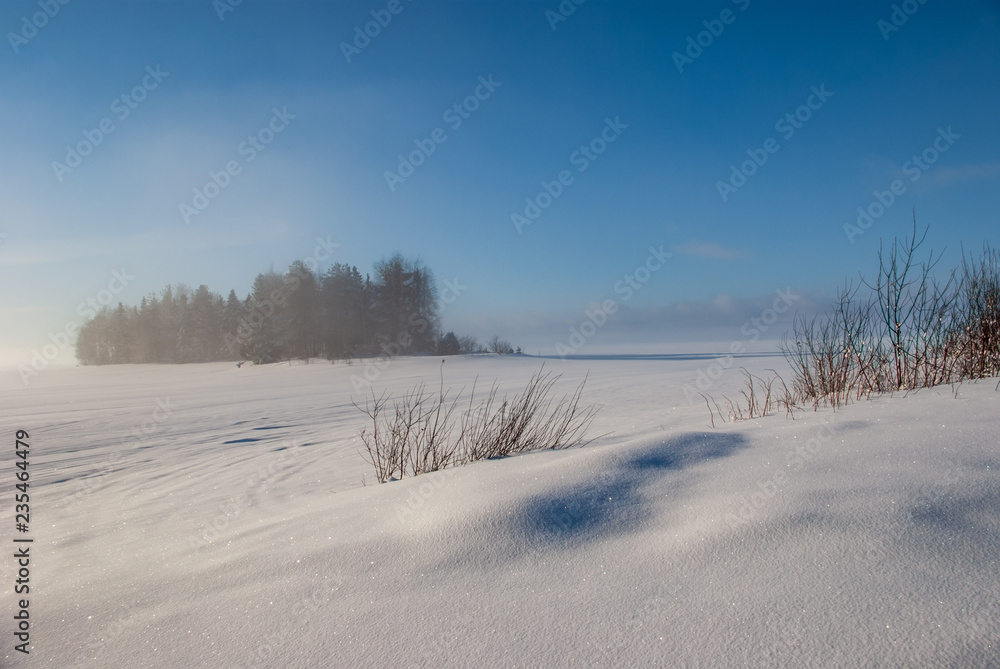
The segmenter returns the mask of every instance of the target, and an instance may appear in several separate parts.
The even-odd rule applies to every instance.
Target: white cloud
[[[968,164],[955,167],[945,166],[933,169],[927,174],[935,181],[942,184],[949,184],[975,180],[1000,178],[1000,162],[996,163]]]
[[[743,257],[745,253],[735,249],[726,248],[718,244],[711,242],[701,242],[693,241],[685,244],[675,246],[671,249],[676,253],[696,257],[728,260]]]

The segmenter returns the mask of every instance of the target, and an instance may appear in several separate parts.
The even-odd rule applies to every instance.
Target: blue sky
[[[879,241],[909,232],[914,208],[935,249],[996,245],[1000,209],[1000,3],[912,1],[892,26],[893,2],[561,3],[571,14],[553,23],[560,2],[68,2],[50,17],[37,18],[48,2],[7,1],[0,6],[0,359],[24,362],[71,321],[82,322],[76,307],[113,283],[114,270],[134,277],[113,298],[130,304],[171,282],[245,295],[256,273],[313,255],[319,237],[339,244],[330,260],[356,263],[362,271],[395,250],[424,259],[441,281],[458,279],[462,293],[443,310],[444,328],[485,337],[500,332],[533,352],[551,352],[591,304],[614,298],[622,309],[587,345],[627,343],[668,351],[672,345],[741,339],[740,326],[790,287],[799,296],[798,309],[819,306],[847,277],[871,271]],[[517,230],[511,219],[566,169],[573,179],[532,224]],[[642,267],[652,247],[673,253],[627,301],[615,284]],[[849,241],[844,229],[897,180],[899,193],[865,232]],[[388,187],[385,174],[441,128],[434,150],[403,182]],[[237,168],[216,197],[186,222],[179,205],[190,204],[215,173]],[[718,184],[750,156],[768,156],[741,187],[721,197]],[[392,18],[348,63],[342,45],[353,41],[374,13]],[[594,161],[573,154],[600,137],[610,118],[619,128]],[[67,149],[101,136],[87,156],[69,172],[52,165],[68,163]],[[272,125],[281,128],[253,159],[243,142]],[[679,69],[675,55],[700,38],[706,46]],[[804,119],[789,137],[784,115],[799,113]],[[915,170],[911,157],[925,152],[936,160]],[[469,104],[459,128],[448,109]]]

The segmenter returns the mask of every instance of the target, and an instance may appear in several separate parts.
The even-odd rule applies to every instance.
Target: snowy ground
[[[591,434],[605,435],[584,449],[526,454],[376,486],[359,450],[363,417],[351,406],[352,380],[366,371],[360,363],[236,367],[232,364],[50,369],[25,388],[13,372],[0,379],[2,433],[12,446],[17,428],[31,434],[31,655],[13,651],[14,559],[0,560],[4,625],[0,664],[5,667],[215,667],[653,667],[694,666],[983,667],[1000,665],[1000,396],[995,381],[926,391],[825,410],[708,427],[708,411],[681,392],[711,360],[694,358],[547,360],[546,368],[565,374],[556,388],[567,393],[589,372],[584,400],[603,406]],[[450,357],[442,370],[450,387],[500,380],[509,391],[518,390],[543,361],[528,357]],[[421,378],[437,385],[441,358],[396,359],[381,370],[367,369],[376,389],[403,390]],[[0,463],[3,541],[12,554],[14,447]],[[707,391],[720,399],[739,385],[735,367]],[[782,367],[781,358],[757,357],[739,361],[755,371]]]

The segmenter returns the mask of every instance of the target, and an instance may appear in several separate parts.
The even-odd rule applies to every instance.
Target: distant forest
[[[257,275],[250,293],[241,300],[233,289],[225,299],[202,284],[194,291],[183,286],[167,287],[158,295],[150,293],[136,306],[105,307],[80,328],[75,354],[82,364],[157,363],[188,363],[246,359],[256,364],[313,357],[342,358],[355,356],[427,353],[451,354],[477,351],[481,348],[474,338],[439,333],[439,302],[433,275],[419,260],[409,260],[398,253],[375,264],[374,275],[361,276],[356,266],[337,263],[318,276],[302,261],[295,261],[284,275],[271,271]]]

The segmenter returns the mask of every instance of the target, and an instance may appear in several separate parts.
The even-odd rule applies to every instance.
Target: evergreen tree
[[[158,317],[159,301],[155,294],[150,294],[148,297],[143,297],[132,327],[135,338],[136,362],[145,363],[159,362],[156,356],[155,342],[156,334],[156,318]]]
[[[350,267],[346,264],[334,263],[322,277],[320,302],[322,310],[322,339],[327,357],[336,358],[363,352],[367,347],[365,335],[365,327],[367,316],[367,299],[365,293],[365,283],[356,267]]]
[[[221,327],[223,344],[220,354],[223,359],[234,360],[241,358],[241,350],[239,340],[239,331],[243,314],[244,306],[237,296],[235,290],[230,290],[222,311]]]
[[[82,364],[175,363],[244,359],[265,362],[324,355],[331,358],[380,353],[434,352],[438,345],[437,296],[432,273],[418,260],[409,260],[398,253],[375,264],[375,278],[361,274],[356,266],[336,263],[319,277],[303,260],[294,262],[283,276],[271,270],[258,275],[247,298],[241,301],[232,289],[225,300],[203,284],[193,291],[180,283],[144,297],[137,307],[103,308],[81,326],[76,344],[77,356]],[[443,350],[451,351],[464,344],[451,333],[442,338]]]
[[[437,295],[432,274],[419,260],[410,261],[397,252],[388,259],[380,261],[375,265],[376,276],[373,314],[380,347],[385,351],[396,350],[402,353],[415,352],[434,352],[438,330]]]
[[[454,332],[449,331],[438,341],[437,348],[437,355],[455,355],[460,353],[460,344],[458,339]]]
[[[254,283],[252,295],[248,301],[246,313],[244,317],[249,326],[249,333],[244,350],[247,357],[258,364],[273,362],[286,358],[288,349],[287,304],[287,290],[284,278],[273,271],[257,275]]]
[[[284,278],[287,292],[286,326],[287,330],[286,342],[287,349],[285,357],[308,358],[319,354],[321,340],[320,325],[321,317],[319,284],[315,275],[303,261],[294,261]]]
[[[181,362],[204,362],[218,359],[220,352],[220,341],[222,314],[222,300],[210,291],[207,286],[201,284],[192,295],[185,319],[186,333],[186,350]]]

